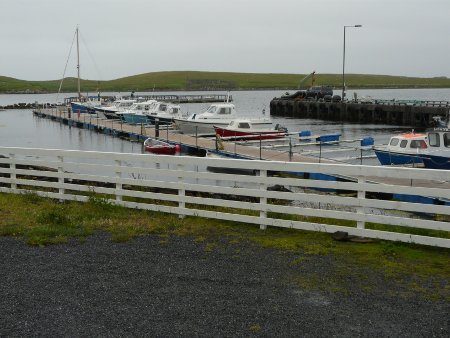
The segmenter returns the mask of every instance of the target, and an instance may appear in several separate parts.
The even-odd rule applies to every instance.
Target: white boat
[[[149,101],[139,102],[133,103],[129,109],[122,111],[116,112],[117,116],[119,116],[124,122],[132,124],[138,124],[142,123],[146,124],[150,123],[147,114],[149,111],[152,103],[157,102],[154,100],[147,100]]]
[[[119,99],[114,101],[111,105],[105,106],[98,106],[94,107],[95,111],[100,117],[108,119],[117,119],[121,118],[115,113],[124,111],[130,108],[136,101],[137,100],[131,99]]]
[[[174,122],[177,128],[184,134],[199,135],[214,135],[215,131],[214,126],[221,127],[225,127],[233,120],[239,118],[234,105],[230,103],[214,103],[205,112],[198,114],[193,114],[186,118],[174,118]],[[248,117],[249,120],[255,128],[270,128],[273,122],[268,118],[263,117],[259,118]]]
[[[278,125],[271,125],[269,128],[265,126],[254,126],[250,120],[246,119],[239,119],[231,121],[228,125],[224,127],[214,126],[216,135],[218,135],[224,139],[235,139],[254,140],[273,139],[282,138],[286,137],[287,129]]]
[[[158,124],[168,124],[172,123],[174,118],[184,118],[181,112],[181,108],[179,105],[175,105],[170,103],[156,101],[150,105],[149,109],[146,113],[151,123],[155,125],[155,119],[158,119]]]

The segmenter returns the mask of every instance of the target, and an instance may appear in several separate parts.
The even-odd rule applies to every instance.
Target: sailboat
[[[101,105],[101,100],[100,95],[92,97],[86,97],[81,94],[80,77],[80,66],[79,43],[79,28],[77,25],[76,30],[77,57],[77,89],[78,95],[76,100],[70,102],[70,107],[73,113],[95,113],[95,107]],[[63,78],[64,80],[64,73]],[[61,85],[60,88],[61,90]]]

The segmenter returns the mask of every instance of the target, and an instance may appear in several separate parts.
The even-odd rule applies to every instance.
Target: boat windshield
[[[412,140],[410,144],[410,148],[418,148],[425,149],[427,148],[427,144],[426,143],[424,140]]]
[[[399,142],[399,139],[397,138],[392,138],[390,142],[390,145],[393,146],[397,146]]]
[[[444,139],[444,143],[445,147],[449,148],[450,146],[450,133],[444,133],[443,137]]]
[[[231,114],[231,108],[221,107],[222,108],[218,108],[217,113],[218,114],[222,115]]]
[[[206,112],[209,113],[215,113],[215,112],[217,108],[216,106],[210,106],[207,110]]]
[[[240,122],[238,126],[239,128],[246,129],[250,129],[250,126],[248,122]]]
[[[435,133],[433,132],[428,134],[429,143],[431,147],[440,147],[440,142],[439,133]]]

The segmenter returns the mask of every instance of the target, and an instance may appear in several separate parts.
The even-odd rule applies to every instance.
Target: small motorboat
[[[435,128],[424,133],[418,134],[414,133],[402,134],[391,137],[388,145],[374,146],[373,148],[378,159],[382,165],[414,165],[419,164],[424,166],[425,168],[450,170],[450,128]]]
[[[160,140],[149,138],[144,141],[144,150],[147,152],[153,153],[154,154],[173,155],[178,151],[179,153],[180,148],[178,144],[177,145],[173,145],[167,142]]]
[[[214,126],[215,133],[221,137],[227,139],[235,139],[254,140],[271,139],[284,138],[287,133],[287,129],[278,125],[278,124],[269,128],[265,127],[256,127],[252,124],[251,120],[232,120],[228,125],[224,127],[218,126]]]
[[[428,141],[429,151],[425,152],[421,155],[425,168],[450,170],[450,128],[436,128],[427,132],[429,133],[427,135]]]
[[[428,142],[428,138],[427,134],[410,132],[412,133],[399,134],[390,138],[389,144],[376,146],[373,147],[375,153],[381,165],[409,165],[424,164],[421,155],[429,152]]]
[[[125,110],[116,112],[116,115],[120,117],[124,122],[131,124],[146,124],[150,123],[147,113],[149,110],[152,103],[157,102],[154,100],[147,100],[149,101],[139,102],[133,103],[130,108]]]
[[[124,111],[132,106],[136,101],[137,100],[131,99],[133,100],[125,99],[119,99],[114,101],[111,105],[107,106],[97,106],[94,108],[96,112],[98,115],[107,119],[117,119],[121,118],[115,113]]]
[[[214,126],[225,127],[232,121],[239,117],[233,104],[226,102],[224,103],[216,103],[211,105],[205,112],[197,114],[193,114],[186,118],[175,118],[173,119],[176,126],[182,133],[193,135],[214,135],[215,133]],[[247,117],[251,121],[254,127],[263,128],[269,128],[272,124],[270,118],[262,117]]]
[[[159,124],[171,124],[174,118],[183,118],[181,111],[181,106],[168,103],[155,101],[154,103],[150,105],[149,111],[145,113],[152,124],[156,124],[156,119]]]

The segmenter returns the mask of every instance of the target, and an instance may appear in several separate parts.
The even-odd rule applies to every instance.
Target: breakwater
[[[1,106],[0,105],[0,109],[9,109],[38,109],[55,108],[57,105],[54,103],[40,103],[36,102],[34,103],[17,103]]]
[[[415,127],[420,128],[426,128],[435,126],[435,121],[433,117],[440,116],[445,119],[449,113],[450,102],[446,101],[395,101],[379,100],[371,103],[353,102],[328,102],[321,100],[301,100],[278,98],[273,98],[270,103],[270,112],[271,116],[279,116],[295,118],[316,119],[346,122],[358,123],[398,125]]]

